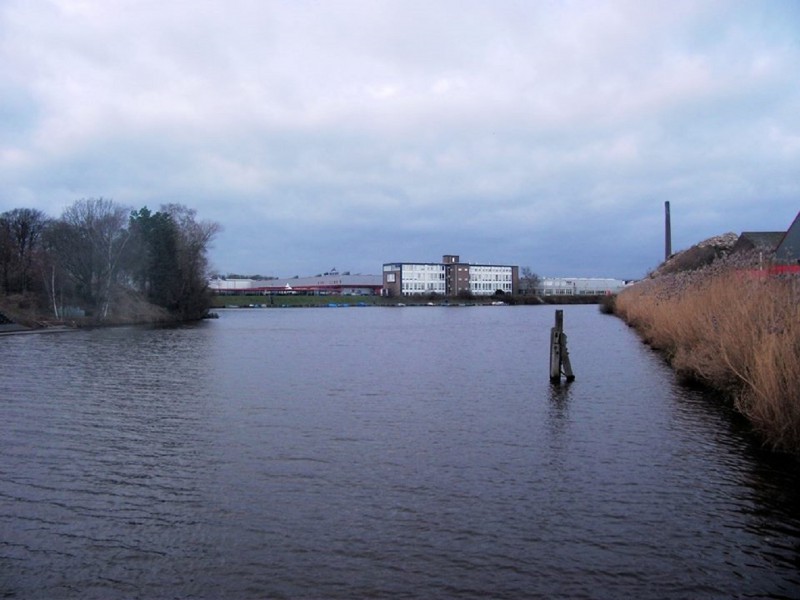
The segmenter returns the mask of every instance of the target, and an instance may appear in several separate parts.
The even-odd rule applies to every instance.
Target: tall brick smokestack
[[[665,260],[669,259],[672,253],[671,230],[670,203],[671,202],[667,201],[665,203]]]

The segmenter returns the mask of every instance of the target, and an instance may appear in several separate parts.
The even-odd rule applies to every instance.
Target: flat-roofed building
[[[383,265],[383,280],[384,294],[391,296],[402,296],[433,293],[442,295],[446,295],[445,269],[443,264],[437,263],[388,263]]]
[[[213,279],[209,281],[209,289],[213,292],[224,295],[245,295],[254,294],[258,295],[281,294],[326,295],[379,295],[382,285],[380,275],[342,274],[332,272],[312,277],[302,277],[277,279]]]
[[[404,296],[433,294],[451,296],[456,296],[467,293],[478,296],[489,296],[499,292],[512,295],[518,286],[518,266],[461,263],[459,255],[445,255],[441,263],[396,262],[383,264],[383,284],[384,294],[390,296]]]
[[[469,270],[469,286],[470,292],[474,295],[491,295],[501,291],[505,294],[512,294],[514,287],[514,267],[487,265],[470,265]]]
[[[568,296],[585,295],[592,296],[613,294],[622,290],[627,284],[624,280],[609,278],[586,278],[564,277],[541,277],[535,289],[537,295],[544,296]]]

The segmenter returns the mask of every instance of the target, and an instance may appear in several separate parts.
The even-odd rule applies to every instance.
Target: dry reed
[[[747,417],[768,445],[776,449],[800,453],[800,283],[797,278],[763,277],[763,272],[723,262],[702,270],[645,280],[623,291],[616,299],[615,313],[636,329],[647,343],[664,352],[678,373],[729,394],[734,400],[737,409]]]

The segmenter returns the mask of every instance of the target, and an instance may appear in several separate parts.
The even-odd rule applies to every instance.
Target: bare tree
[[[536,289],[540,282],[540,277],[529,268],[531,267],[522,267],[520,277],[520,290],[523,295],[536,295]]]
[[[195,211],[178,204],[165,205],[160,212],[151,213],[146,207],[134,212],[107,199],[91,198],[76,201],[64,211],[60,219],[48,220],[39,210],[19,209],[0,214],[0,292],[26,291],[36,282],[41,305],[50,304],[56,318],[62,318],[64,305],[74,304],[101,319],[124,312],[122,305],[113,307],[111,303],[125,297],[125,307],[143,300],[168,310],[175,318],[182,320],[203,317],[209,305],[207,249],[220,227],[217,223],[198,220]],[[33,278],[33,273],[41,274],[39,279]]]
[[[2,285],[5,293],[22,292],[31,291],[34,279],[33,275],[35,271],[34,263],[41,250],[41,238],[48,220],[44,213],[36,209],[18,208],[0,215],[0,273],[2,277]]]
[[[80,199],[65,210],[60,221],[51,231],[51,244],[56,251],[59,265],[74,280],[78,297],[87,307],[98,309],[104,319],[108,314],[112,288],[117,281],[121,261],[129,236],[126,227],[128,210],[107,199]]]

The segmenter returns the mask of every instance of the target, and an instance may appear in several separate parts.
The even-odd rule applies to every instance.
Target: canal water
[[[761,450],[738,417],[706,393],[680,386],[667,366],[616,318],[601,315],[595,306],[567,306],[564,317],[576,382],[552,388],[548,379],[548,345],[553,307],[443,307],[222,310],[220,319],[174,329],[125,328],[0,338],[0,597],[15,598],[800,598],[800,479],[797,462]]]

